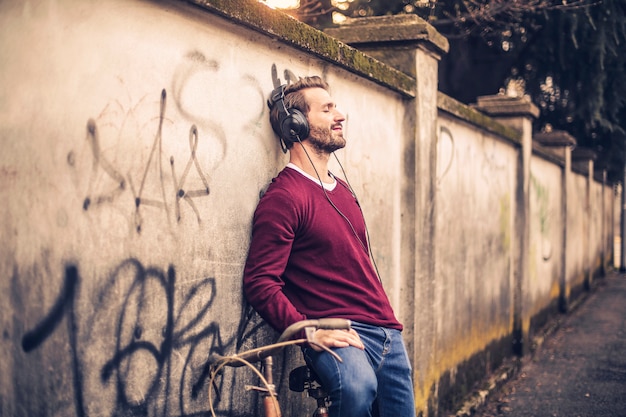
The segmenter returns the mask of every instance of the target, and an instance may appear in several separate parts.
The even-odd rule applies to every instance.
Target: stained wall
[[[567,289],[584,288],[585,278],[598,269],[598,248],[611,240],[613,227],[606,227],[614,200],[609,187],[576,172],[567,177],[567,216],[558,213],[562,167],[540,158],[531,161],[527,247],[521,245],[516,215],[520,202],[520,145],[515,131],[468,107],[443,105],[436,89],[436,54],[416,47],[413,77],[251,0],[215,1],[4,1],[0,4],[0,267],[0,323],[2,330],[0,373],[0,414],[17,416],[200,415],[209,414],[207,358],[211,352],[232,353],[274,340],[277,335],[247,306],[241,294],[241,276],[249,239],[251,218],[262,191],[287,161],[269,125],[266,99],[273,87],[305,75],[321,75],[331,86],[333,96],[346,116],[345,131],[349,143],[331,166],[338,176],[347,176],[361,202],[369,228],[373,253],[391,301],[405,327],[405,337],[414,368],[417,410],[423,415],[443,415],[445,407],[453,407],[488,370],[509,355],[515,323],[527,322],[554,302],[556,276],[566,268]],[[260,415],[255,395],[243,389],[256,378],[244,370],[226,370],[217,383],[223,397],[215,406],[222,415]],[[313,405],[287,390],[287,371],[303,362],[295,348],[277,357],[276,378],[286,415]],[[520,250],[529,253],[526,275],[516,278]],[[558,236],[563,223],[568,231],[566,245]],[[566,266],[556,260],[561,250],[567,254]],[[601,212],[596,201],[603,194],[607,203]],[[522,288],[522,303],[514,298],[515,288]]]

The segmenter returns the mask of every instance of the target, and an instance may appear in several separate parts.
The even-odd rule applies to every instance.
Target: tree
[[[450,50],[440,63],[440,90],[463,103],[473,103],[478,96],[496,94],[512,83],[523,86],[524,90],[542,110],[536,125],[536,130],[557,129],[567,131],[576,138],[580,146],[590,147],[599,154],[599,164],[606,167],[612,180],[620,179],[623,174],[626,141],[626,2],[621,0],[350,0],[301,0],[300,8],[290,11],[298,19],[321,29],[333,25],[333,16],[352,18],[413,12],[428,21],[450,41]]]

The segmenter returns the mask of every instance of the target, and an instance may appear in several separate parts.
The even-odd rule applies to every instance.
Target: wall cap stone
[[[246,27],[266,35],[332,63],[349,71],[386,87],[406,97],[416,98],[416,79],[312,27],[301,22],[282,12],[272,9],[256,0],[185,0],[187,2]]]
[[[556,130],[549,132],[544,132],[536,133],[533,137],[533,139],[541,144],[541,145],[549,147],[567,147],[574,146],[578,143],[575,138],[567,132],[562,130]]]
[[[522,142],[521,133],[514,129],[503,124],[480,111],[464,104],[438,91],[437,104],[439,110],[445,112],[469,123],[499,136],[513,144],[520,146]]]
[[[501,94],[496,95],[482,96],[477,98],[477,103],[472,105],[474,107],[494,117],[516,117],[516,116],[537,118],[540,115],[539,108],[526,97],[512,97]]]
[[[577,162],[584,161],[595,161],[598,155],[595,151],[589,148],[584,147],[580,147],[572,151],[572,160]]]
[[[430,24],[415,14],[404,15],[382,16],[349,19],[339,26],[326,29],[324,32],[351,45],[382,43],[418,43],[424,45],[429,49],[441,55],[446,54],[449,49],[449,41]]]

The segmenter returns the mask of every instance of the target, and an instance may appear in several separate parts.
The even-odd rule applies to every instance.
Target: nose
[[[340,122],[344,121],[345,119],[345,117],[339,110],[335,109],[334,118],[335,121]]]

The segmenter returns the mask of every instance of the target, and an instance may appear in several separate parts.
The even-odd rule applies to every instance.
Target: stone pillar
[[[625,162],[622,174],[622,181],[620,187],[620,203],[619,207],[620,225],[619,231],[620,239],[620,260],[619,273],[626,273],[626,164]]]
[[[433,57],[436,69],[441,56],[447,53],[449,46],[447,39],[440,34],[427,22],[415,15],[397,15],[376,17],[352,19],[338,27],[325,29],[325,33],[336,38],[401,71],[415,78],[422,78],[424,68],[416,64],[417,55],[424,53]]]
[[[601,230],[601,235],[602,239],[601,248],[601,263],[599,272],[601,277],[604,277],[606,275],[607,267],[607,254],[610,247],[613,247],[608,244],[609,228],[607,224],[606,207],[607,177],[608,177],[607,170],[603,168],[602,173],[602,188],[601,199],[602,197],[601,206],[602,217]],[[608,257],[611,259],[613,257]]]
[[[545,147],[561,150],[560,155],[564,161],[562,173],[562,199],[561,203],[562,233],[563,241],[562,245],[561,270],[559,278],[559,310],[563,313],[568,312],[569,308],[571,288],[568,283],[567,267],[568,263],[568,259],[567,255],[568,249],[568,192],[571,174],[571,153],[577,142],[574,137],[564,131],[553,131],[548,133],[539,133],[534,136],[534,140]]]
[[[437,401],[433,368],[437,362],[437,342],[435,308],[437,283],[435,275],[436,168],[437,130],[438,65],[441,58],[448,51],[448,41],[424,20],[415,15],[400,15],[359,19],[355,19],[337,28],[327,29],[326,33],[415,78],[416,82],[416,97],[408,106],[406,121],[407,131],[413,129],[412,137],[400,138],[403,142],[403,199],[402,206],[403,232],[401,250],[403,276],[400,318],[405,326],[404,335],[414,368],[416,393],[416,407],[423,412],[437,407]]]
[[[521,356],[527,352],[529,345],[529,337],[530,317],[524,310],[525,293],[529,277],[528,270],[530,238],[530,163],[532,155],[532,122],[539,114],[539,108],[526,98],[512,97],[500,95],[478,97],[475,107],[479,110],[493,118],[499,122],[516,130],[521,133],[519,150],[516,193],[515,224],[515,235],[520,237],[517,241],[518,246],[513,245],[512,263],[513,273],[513,339],[512,344],[514,353]]]

